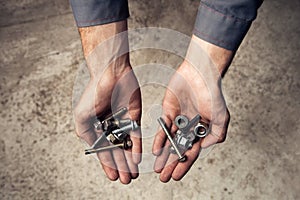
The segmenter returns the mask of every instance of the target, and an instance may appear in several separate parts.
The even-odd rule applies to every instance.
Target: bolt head
[[[177,160],[180,162],[185,162],[187,159],[186,155],[184,155]]]
[[[107,138],[111,143],[115,144],[117,141],[117,139],[113,134],[109,134],[107,137]]]
[[[95,121],[93,125],[96,131],[97,130],[101,130],[102,129],[102,125],[100,121],[98,120],[96,121]]]
[[[127,140],[126,143],[127,148],[133,147],[132,146],[132,141],[131,140]]]

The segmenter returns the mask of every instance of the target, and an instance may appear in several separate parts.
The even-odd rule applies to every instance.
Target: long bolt
[[[178,160],[181,162],[184,162],[186,160],[186,156],[181,154],[178,147],[173,140],[170,133],[169,132],[165,125],[165,123],[163,119],[162,118],[158,118],[158,122],[167,136],[172,146],[179,158]]]
[[[136,121],[131,121],[131,123],[125,126],[118,129],[113,130],[112,132],[113,134],[117,134],[121,132],[128,131],[132,130],[133,131],[137,129],[139,127]]]
[[[118,147],[120,148],[127,149],[131,147],[132,146],[132,142],[133,141],[129,140],[124,142],[123,143],[111,145],[103,147],[102,147],[95,149],[89,149],[85,150],[85,155],[86,155],[99,152],[113,149]]]
[[[108,116],[104,121],[108,121],[114,118],[117,118],[123,115],[127,112],[127,108],[125,107],[124,107],[120,109],[114,113]]]
[[[93,149],[100,144],[101,144],[106,137],[107,132],[106,131],[102,133],[102,135],[98,138],[97,139],[93,144],[91,147],[91,149]]]

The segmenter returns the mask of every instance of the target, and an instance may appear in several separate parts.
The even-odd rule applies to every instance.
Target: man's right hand
[[[129,62],[127,34],[127,25],[126,21],[122,21],[105,25],[84,28],[80,28],[80,31],[84,53],[90,74],[90,80],[74,111],[76,134],[90,145],[102,134],[95,131],[93,125],[96,116],[101,119],[105,119],[107,115],[124,107],[128,108],[128,113],[124,117],[133,120],[140,121],[141,117],[141,95],[139,85]],[[131,131],[130,136],[133,145],[131,149],[123,150],[118,148],[102,152],[96,153],[109,180],[116,180],[119,178],[123,184],[128,184],[133,179],[138,177],[138,165],[141,160],[141,153],[142,149],[140,128],[135,131]]]

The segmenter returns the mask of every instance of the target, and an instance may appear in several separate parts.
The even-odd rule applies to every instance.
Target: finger
[[[132,100],[129,106],[129,114],[131,119],[137,121],[140,127],[137,130],[133,131],[130,132],[130,138],[132,141],[133,146],[132,147],[132,154],[131,154],[133,161],[135,164],[139,164],[141,162],[142,156],[142,145],[141,125],[140,123],[141,119],[141,104],[139,100],[140,100],[140,90],[137,90],[133,93],[137,95],[138,96],[133,98],[137,100],[135,101]]]
[[[161,172],[160,177],[160,181],[164,182],[168,182],[171,178],[173,172],[179,161],[178,160],[178,155],[176,154],[170,154],[167,162],[165,166]]]
[[[111,151],[102,151],[104,152],[99,152],[98,151],[97,156],[101,164],[104,171],[109,179],[113,181],[117,180],[119,176],[117,170],[116,166],[113,159]],[[99,144],[102,146],[107,146],[109,142],[105,141],[104,140],[103,144]],[[101,134],[96,132],[96,134],[99,138],[101,135]]]
[[[141,130],[140,128],[134,131],[131,131],[130,138],[132,141],[132,146],[131,153],[132,159],[135,164],[139,164],[141,162],[142,156],[142,141],[141,134]]]
[[[111,151],[105,151],[97,153],[97,156],[99,159],[103,169],[109,179],[113,181],[117,180],[119,176],[117,170],[117,168],[114,161],[112,156]]]
[[[182,179],[189,170],[198,157],[199,156],[200,148],[200,143],[198,142],[194,144],[192,148],[185,153],[187,160],[184,162],[179,162],[174,170],[172,174],[172,179],[176,181],[178,181]]]
[[[112,149],[112,153],[114,158],[115,164],[116,164],[119,175],[119,180],[120,178],[121,183],[125,184],[129,184],[131,180],[131,177],[130,172],[128,168],[126,160],[122,149],[117,148],[113,150]]]
[[[124,153],[127,163],[130,173],[132,179],[136,179],[139,175],[138,166],[137,164],[133,162],[132,158],[132,154],[131,150],[125,150]]]
[[[159,156],[162,152],[163,144],[164,144],[166,140],[166,136],[164,132],[161,128],[162,127],[160,127],[156,135],[155,134],[154,142],[152,148],[152,152],[155,156]]]
[[[162,152],[156,159],[154,165],[154,170],[156,173],[160,173],[164,167],[168,159],[170,152],[170,143],[171,142],[167,141],[165,146],[162,150]]]
[[[156,135],[155,136],[153,145],[152,149],[152,153],[157,156],[159,156],[160,155],[165,144],[167,138],[165,133],[160,126],[159,129]],[[170,128],[172,124],[172,122],[169,118],[165,117],[163,118],[165,122],[167,128],[170,129]]]

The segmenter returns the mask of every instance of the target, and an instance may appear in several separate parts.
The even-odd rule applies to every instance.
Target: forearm
[[[103,71],[109,67],[114,75],[117,76],[123,72],[126,67],[130,66],[129,57],[128,37],[127,32],[127,20],[106,24],[100,25],[87,27],[83,27],[79,28],[79,31],[81,39],[83,50],[84,55],[92,78],[100,76]]]
[[[81,38],[84,55],[92,78],[101,76],[105,69],[109,66],[114,75],[118,76],[126,66],[129,66],[128,46],[127,27],[127,19],[129,15],[128,3],[127,0],[88,0],[90,1],[82,0],[70,0],[71,5],[76,23],[78,27]]]
[[[86,59],[90,53],[100,44],[122,32],[127,31],[127,20],[123,20],[123,21],[100,25],[95,26],[83,27],[79,27],[78,29],[80,34],[83,50],[83,52]]]

